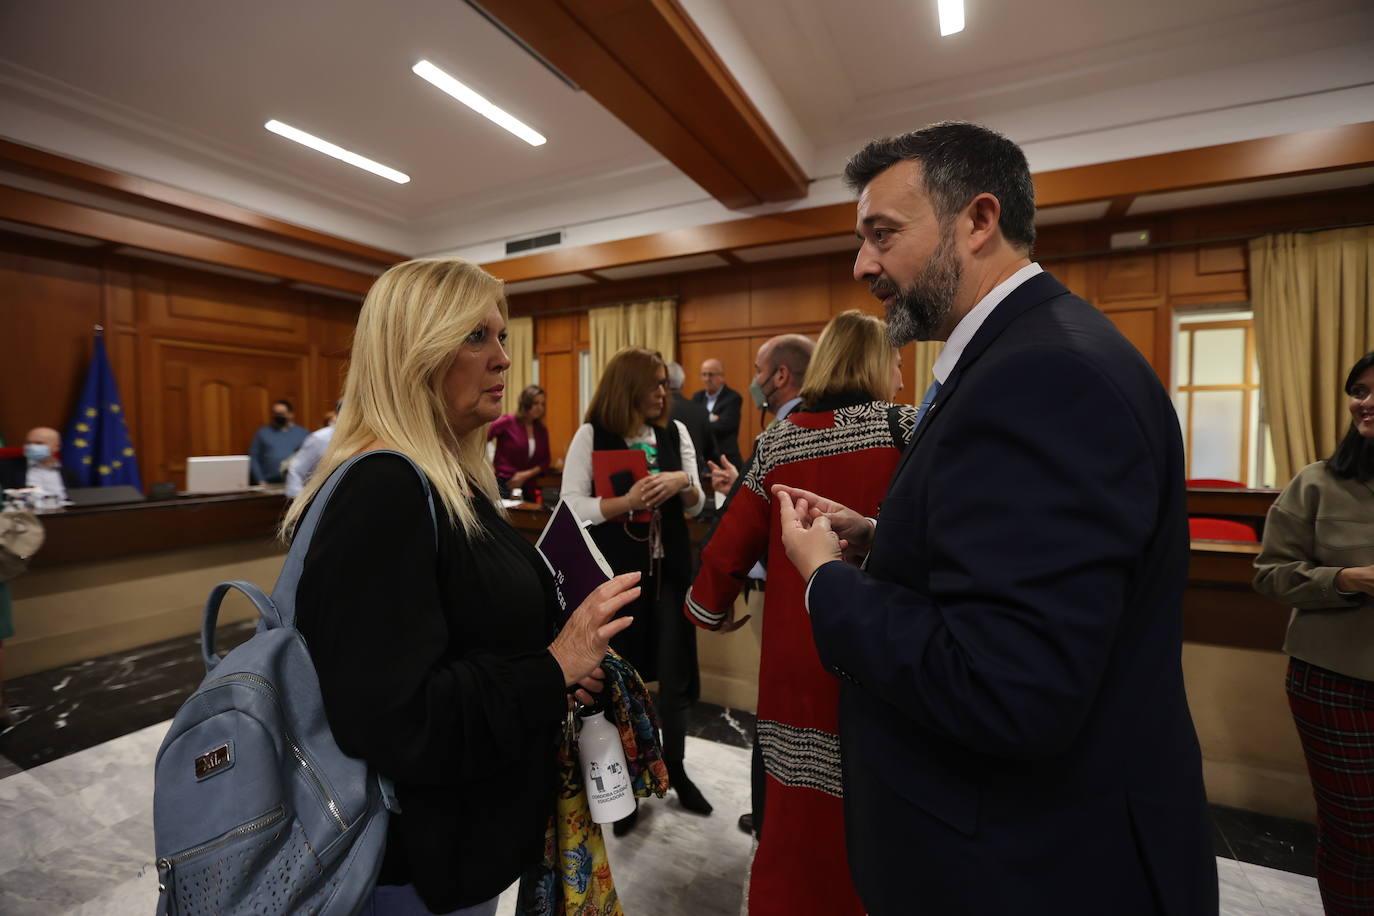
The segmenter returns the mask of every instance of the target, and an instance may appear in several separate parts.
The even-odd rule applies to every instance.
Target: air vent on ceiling
[[[561,244],[563,240],[563,234],[561,230],[548,233],[505,242],[505,252],[507,256],[528,252]]]

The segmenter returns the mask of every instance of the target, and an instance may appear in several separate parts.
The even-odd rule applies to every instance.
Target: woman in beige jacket
[[[1254,585],[1258,592],[1294,606],[1283,648],[1291,657],[1286,683],[1290,704],[1305,753],[1318,810],[1317,874],[1326,914],[1374,913],[1374,599],[1374,405],[1374,355],[1372,351],[1354,364],[1345,383],[1353,425],[1331,458],[1304,467],[1269,509]]]

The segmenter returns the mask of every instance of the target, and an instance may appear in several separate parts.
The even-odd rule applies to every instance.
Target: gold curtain
[[[593,389],[597,384],[606,365],[615,354],[626,347],[639,346],[661,353],[665,362],[675,361],[677,337],[676,314],[676,299],[663,299],[620,304],[589,309],[590,358]]]
[[[1330,455],[1350,424],[1342,386],[1350,366],[1374,344],[1374,226],[1309,233],[1284,233],[1259,237],[1250,241],[1250,283],[1262,396],[1273,443],[1279,486],[1308,464]]]
[[[507,326],[508,335],[506,347],[510,361],[503,398],[503,413],[516,413],[519,397],[524,388],[533,383],[534,335],[534,322],[532,317],[510,317]]]
[[[903,393],[909,396],[903,400],[914,405],[920,404],[928,387],[934,379],[933,372],[934,364],[944,346],[944,341],[918,341],[913,344],[914,354],[912,358],[913,370],[913,385],[910,391]]]

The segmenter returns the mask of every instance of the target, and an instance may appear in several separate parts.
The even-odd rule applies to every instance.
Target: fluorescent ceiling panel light
[[[279,121],[273,119],[265,123],[265,128],[272,132],[344,162],[400,184],[409,183],[410,177],[404,173],[384,165]]]
[[[940,32],[942,37],[961,32],[965,27],[965,17],[963,0],[937,0],[940,24]]]
[[[540,146],[547,142],[545,137],[491,102],[427,60],[421,60],[413,66],[412,71],[444,92],[533,146]]]

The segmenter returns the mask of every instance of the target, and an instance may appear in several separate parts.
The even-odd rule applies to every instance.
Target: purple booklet
[[[560,626],[590,593],[613,576],[611,568],[591,538],[586,528],[565,501],[560,501],[536,543],[536,547],[553,577],[561,611]]]

